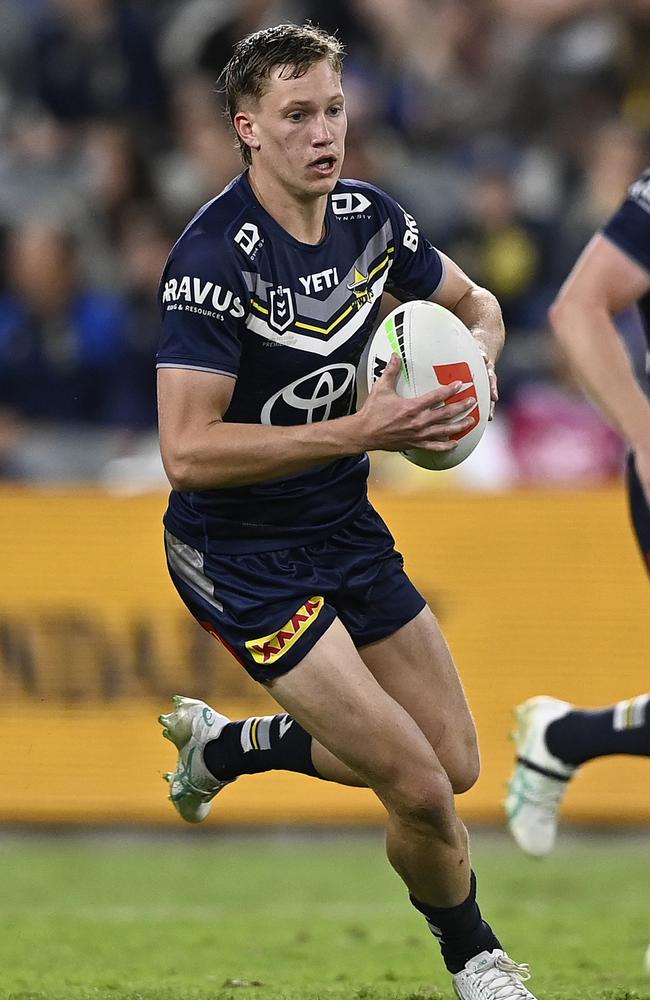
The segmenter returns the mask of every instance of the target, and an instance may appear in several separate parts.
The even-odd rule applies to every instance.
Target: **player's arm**
[[[471,425],[472,420],[463,416],[472,400],[440,406],[461,387],[459,381],[412,400],[402,399],[394,391],[400,368],[399,360],[394,355],[382,377],[377,381],[364,405],[357,413],[332,420],[297,426],[273,426],[224,422],[223,417],[231,400],[235,379],[218,373],[171,367],[159,368],[158,375],[159,430],[163,463],[172,487],[181,491],[193,491],[250,484],[278,477],[293,475],[326,462],[372,450],[400,451],[410,447],[424,447],[436,451],[448,451],[456,446],[450,437]]]
[[[647,496],[650,501],[650,402],[636,379],[628,353],[614,323],[615,315],[633,304],[650,290],[650,273],[602,234],[594,236],[573,269],[550,310],[549,317],[555,336],[565,352],[575,372],[590,396],[619,430],[635,453],[637,468]]]
[[[494,365],[504,345],[505,331],[500,307],[496,298],[491,292],[472,281],[455,262],[441,252],[444,268],[443,279],[431,299],[455,313],[470,331],[478,342],[484,354],[489,375],[492,405],[499,399]]]

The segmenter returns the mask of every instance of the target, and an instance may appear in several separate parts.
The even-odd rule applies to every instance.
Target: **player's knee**
[[[438,829],[447,824],[450,813],[454,810],[452,789],[448,777],[441,768],[416,776],[411,776],[408,780],[397,785],[393,794],[392,810],[398,819],[407,826],[421,830]]]
[[[455,759],[448,768],[447,772],[454,794],[460,794],[467,791],[475,785],[480,773],[480,757],[477,740],[475,734],[471,734],[466,738]]]

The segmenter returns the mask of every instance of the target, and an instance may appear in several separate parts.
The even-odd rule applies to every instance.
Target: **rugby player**
[[[394,389],[401,361],[394,355],[364,404],[355,413],[355,374],[386,289],[401,300],[430,298],[458,314],[484,350],[494,401],[497,396],[494,364],[505,337],[496,299],[423,238],[414,218],[379,189],[357,180],[340,180],[346,131],[341,45],[315,27],[285,24],[255,33],[237,44],[224,74],[228,110],[246,170],[194,217],[172,250],[161,281],[163,329],[158,358],[161,451],[172,490],[165,521],[166,550],[171,578],[191,613],[269,690],[285,712],[233,723],[202,702],[177,696],[175,710],[160,720],[180,755],[170,776],[171,800],[184,820],[204,820],[215,794],[242,774],[282,768],[346,784],[370,786],[387,809],[387,855],[439,942],[457,994],[465,1000],[530,1000],[528,967],[511,961],[478,908],[465,828],[455,813],[454,797],[478,779],[479,759],[474,724],[439,624],[404,572],[393,538],[367,499],[368,450],[398,451],[415,446],[443,452],[456,446],[451,438],[471,425],[464,403],[454,400],[460,381],[414,400],[399,399]]]
[[[621,207],[590,241],[566,281],[550,311],[551,325],[575,372],[605,416],[617,427],[629,446],[626,479],[631,520],[646,569],[650,570],[650,400],[636,376],[614,321],[617,314],[638,302],[648,347],[648,372],[650,376],[650,169],[646,171],[630,188]],[[554,847],[561,804],[570,779],[581,765],[596,758],[616,754],[650,757],[650,694],[646,693],[599,710],[587,710],[548,696],[533,697],[516,709],[520,724],[516,736],[517,760],[505,805],[509,827],[518,844],[529,854],[546,856]]]

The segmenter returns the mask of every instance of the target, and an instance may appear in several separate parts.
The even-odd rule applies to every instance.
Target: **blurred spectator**
[[[37,22],[34,34],[34,51],[33,66],[35,95],[54,116],[65,122],[83,122],[90,119],[131,116],[148,119],[150,128],[160,121],[164,106],[164,91],[152,31],[130,2],[107,0],[50,0],[45,12]]]
[[[242,169],[241,159],[233,137],[222,113],[214,82],[205,75],[193,74],[177,81],[171,98],[170,128],[174,143],[158,156],[155,163],[155,180],[159,195],[169,217],[173,220],[176,234],[187,223],[201,204],[213,197]]]
[[[124,295],[128,307],[124,329],[125,352],[128,360],[128,375],[124,380],[128,385],[130,397],[128,426],[138,431],[156,431],[156,376],[151,360],[157,348],[160,332],[160,319],[157,296],[159,281],[172,242],[171,227],[166,227],[154,205],[143,203],[134,206],[122,222],[118,244],[125,275]]]
[[[132,426],[135,408],[130,377],[126,327],[129,308],[122,298],[84,286],[79,280],[76,247],[68,233],[34,221],[10,233],[8,244],[7,290],[0,300],[0,407],[4,431],[2,472],[10,477],[38,475],[38,469],[29,467],[33,457],[21,453],[21,447],[43,427],[55,428],[63,441],[62,464],[70,449],[65,437],[74,436],[78,427],[123,429]],[[50,452],[47,459],[48,469],[56,457]]]
[[[4,143],[0,147],[0,223],[10,226],[17,225],[34,215],[62,223],[65,219],[68,226],[78,231],[83,227],[84,205],[80,197],[81,172],[78,152],[79,136],[59,124],[44,112],[36,110],[31,112],[16,112],[14,119],[6,131]]]

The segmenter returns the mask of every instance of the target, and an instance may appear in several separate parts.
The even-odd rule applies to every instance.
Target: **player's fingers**
[[[463,385],[463,381],[456,381],[446,385],[442,386],[421,395],[414,400],[416,412],[418,412],[438,407],[459,392]]]
[[[432,440],[443,441],[446,439],[451,439],[465,432],[474,425],[475,421],[472,416],[439,422],[441,421],[427,423],[422,431],[427,440]]]
[[[393,352],[378,382],[394,390],[398,379],[401,367],[401,360],[397,354]]]
[[[449,439],[440,440],[418,441],[408,445],[407,448],[416,448],[420,450],[436,452],[447,452],[452,451],[457,447],[458,443],[457,441]]]
[[[455,402],[448,402],[427,408],[424,412],[429,417],[431,423],[442,423],[463,417],[468,413],[475,409],[478,404],[475,397],[471,396]]]
[[[488,419],[491,421],[494,415],[495,405],[499,400],[498,383],[496,372],[494,366],[490,361],[486,359],[486,365],[488,376],[490,392],[490,406]]]

